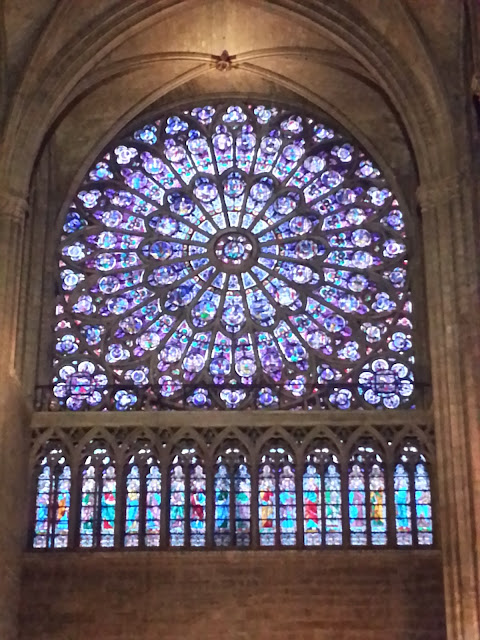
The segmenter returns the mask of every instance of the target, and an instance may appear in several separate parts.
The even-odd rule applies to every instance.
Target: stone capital
[[[0,221],[7,219],[21,224],[24,220],[28,210],[28,205],[27,200],[10,192],[0,191]]]

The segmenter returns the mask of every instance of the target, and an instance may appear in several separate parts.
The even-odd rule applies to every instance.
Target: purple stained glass
[[[335,383],[320,406],[344,409],[355,407],[411,408],[414,388],[413,369],[412,308],[408,286],[408,244],[403,213],[378,168],[362,151],[333,129],[302,114],[263,105],[199,105],[145,124],[109,146],[91,167],[65,215],[59,257],[60,294],[57,303],[54,395],[58,406],[75,411],[96,408],[123,411],[141,409],[144,402],[165,402],[169,408],[284,408],[297,406],[322,391],[322,385]],[[234,352],[240,344],[251,345],[249,354]],[[131,387],[151,388],[148,396]]]

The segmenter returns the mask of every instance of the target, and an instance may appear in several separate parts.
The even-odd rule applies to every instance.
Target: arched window
[[[303,508],[304,530],[304,545],[309,546],[318,546],[323,544],[332,545],[342,545],[342,512],[341,477],[338,456],[332,452],[328,445],[313,449],[306,457],[305,468],[303,479]]]
[[[425,458],[415,443],[408,443],[402,447],[395,469],[394,479],[396,517],[396,536],[398,545],[410,545],[414,544],[429,545],[433,544],[433,527],[430,486],[430,479]]]
[[[185,445],[175,456],[171,465],[170,474],[170,544],[174,546],[197,547],[205,545],[206,537],[206,479],[204,467],[194,448]]]
[[[161,473],[159,463],[148,445],[138,446],[138,451],[131,456],[127,468],[125,502],[125,533],[124,542],[125,546],[134,547],[139,546],[156,547],[160,546],[161,496]]]
[[[251,542],[251,481],[250,474],[245,457],[237,447],[229,446],[224,453],[218,456],[215,471],[215,527],[214,540],[215,546],[249,546]]]
[[[387,541],[387,533],[386,494],[383,459],[373,446],[365,445],[358,447],[350,459],[348,480],[350,537],[352,545],[385,545]]]
[[[296,491],[295,476],[292,456],[281,446],[273,446],[262,457],[259,471],[258,486],[258,509],[260,546],[292,546],[296,544],[296,533],[297,529],[296,516]]]
[[[36,472],[37,480],[36,485],[35,518],[33,544],[34,548],[63,548],[68,546],[71,479],[71,471],[61,445],[51,443],[38,463]]]
[[[121,410],[151,406],[159,408],[406,408],[414,406],[412,313],[407,274],[408,241],[401,206],[379,170],[363,150],[330,125],[288,108],[251,104],[226,104],[180,109],[131,131],[109,146],[87,174],[64,219],[60,250],[53,394],[56,407],[79,411],[90,407]]]
[[[114,547],[116,500],[116,474],[115,463],[112,459],[107,447],[102,443],[91,443],[80,470],[81,474],[80,547]]]

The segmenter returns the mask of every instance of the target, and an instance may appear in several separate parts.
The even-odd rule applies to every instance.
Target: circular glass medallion
[[[217,259],[225,265],[242,270],[252,256],[253,250],[253,240],[243,233],[233,232],[227,232],[220,235],[214,242],[214,252]]]

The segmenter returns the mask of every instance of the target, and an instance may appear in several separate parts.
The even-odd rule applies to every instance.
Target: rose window
[[[407,242],[404,217],[399,203],[377,167],[359,147],[329,125],[291,110],[257,105],[201,106],[172,113],[133,131],[108,147],[86,176],[64,220],[59,269],[61,292],[57,304],[54,392],[56,405],[73,410],[152,408],[392,408],[413,406],[414,396],[411,305],[408,281]]]

